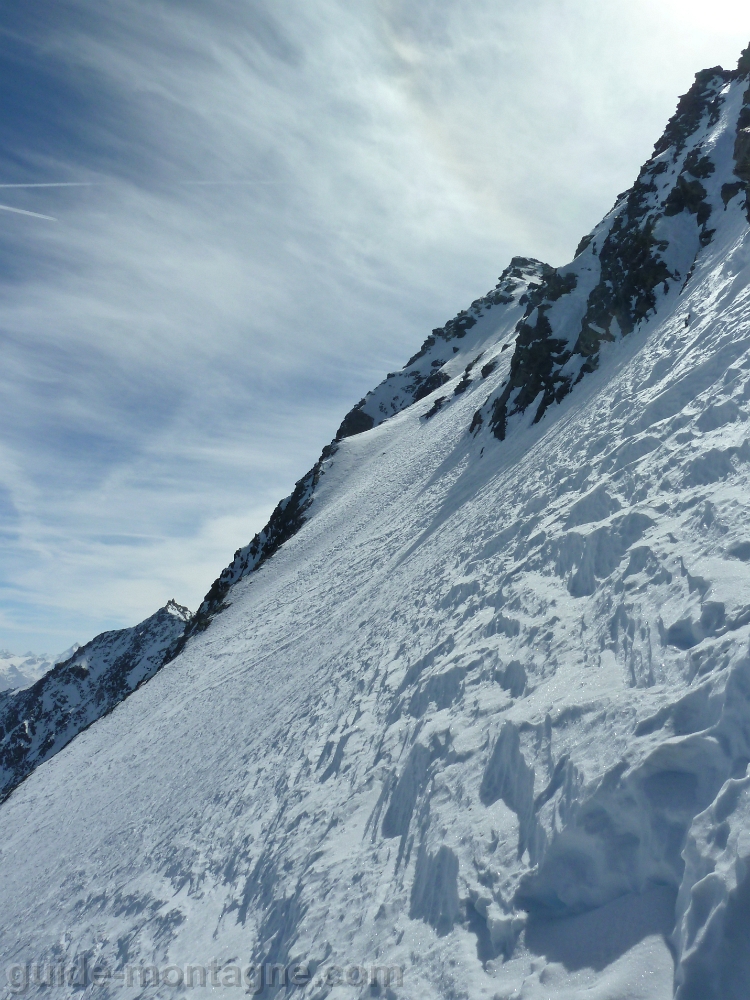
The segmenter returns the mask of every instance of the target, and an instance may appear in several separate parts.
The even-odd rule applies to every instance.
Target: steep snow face
[[[50,961],[74,971],[85,955],[99,961],[99,995],[152,997],[193,992],[175,985],[188,965],[210,967],[217,991],[243,978],[256,990],[258,965],[307,963],[312,980],[286,984],[287,992],[319,1000],[353,996],[632,1000],[746,1000],[750,948],[747,766],[750,760],[750,245],[741,141],[749,78],[713,72],[702,75],[651,164],[666,161],[634,230],[625,195],[569,268],[542,271],[517,301],[492,306],[464,335],[431,344],[450,379],[367,430],[337,441],[302,488],[292,530],[268,557],[239,558],[177,657],[19,786],[0,809],[0,936],[6,965]],[[640,222],[655,240],[619,280],[615,231],[641,245]],[[362,985],[374,967],[402,967],[403,985]],[[372,418],[389,399],[389,385],[362,407]]]
[[[163,663],[167,653],[182,634],[191,617],[188,610],[171,601],[163,609],[133,628],[103,633],[84,646],[76,645],[65,659],[48,664],[41,677],[27,689],[0,693],[0,801],[8,796],[12,790],[40,764],[53,756],[85,728],[111,710],[139,685],[153,676]]]
[[[297,484],[293,493],[278,504],[265,528],[246,546],[236,551],[232,562],[215,581],[184,637],[205,629],[215,613],[222,609],[224,600],[231,587],[257,569],[303,526],[313,502],[318,484],[343,439],[368,431],[429,395],[433,404],[425,417],[433,416],[448,399],[463,392],[478,376],[485,380],[497,369],[502,353],[514,346],[519,320],[524,314],[531,293],[556,272],[547,264],[516,256],[502,273],[494,290],[475,302],[443,327],[433,330],[420,349],[399,373],[392,373],[346,415],[333,442],[325,447],[318,462]],[[453,382],[450,391],[435,392]]]

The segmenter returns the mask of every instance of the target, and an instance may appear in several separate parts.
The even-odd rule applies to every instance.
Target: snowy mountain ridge
[[[563,269],[516,258],[491,295],[428,339],[422,351],[360,402],[317,464],[216,583],[160,670],[23,781],[0,807],[0,934],[5,962],[22,971],[37,961],[72,967],[86,955],[104,970],[99,996],[190,995],[186,966],[217,969],[212,991],[240,982],[255,990],[254,970],[303,964],[308,977],[260,988],[267,996],[548,1000],[745,1000],[750,972],[750,850],[746,831],[750,805],[750,257],[746,128],[750,126],[750,52],[736,70],[700,73],[641,175]],[[403,984],[369,981],[375,967],[403,970]],[[151,977],[123,987],[128,970],[148,967]],[[46,992],[29,978],[27,994]]]
[[[257,569],[303,526],[321,478],[329,467],[341,441],[374,428],[413,404],[431,395],[461,374],[461,378],[452,393],[457,396],[470,385],[472,369],[482,358],[481,377],[486,379],[497,369],[500,355],[511,346],[514,326],[523,314],[530,290],[537,288],[552,268],[538,261],[516,256],[502,273],[494,290],[440,328],[433,330],[421,348],[400,372],[390,374],[346,415],[333,442],[325,447],[317,463],[296,485],[294,492],[276,507],[268,524],[247,546],[237,550],[231,563],[214,582],[186,633],[185,640],[208,625],[214,614],[224,606],[224,599],[233,585]],[[433,400],[427,419],[443,405],[448,396],[439,396]],[[481,351],[467,366],[462,365],[467,348]],[[497,341],[504,336],[511,338],[501,345]],[[485,315],[491,322],[477,325]]]
[[[279,504],[267,525],[218,577],[202,604],[188,633],[201,630],[220,607],[233,584],[259,567],[304,524],[319,481],[341,440],[371,429],[444,386],[459,374],[455,359],[460,347],[480,350],[462,372],[453,394],[463,393],[480,372],[484,380],[498,368],[503,350],[513,347],[509,371],[504,368],[501,386],[474,414],[469,429],[475,433],[485,422],[500,441],[506,436],[508,420],[534,405],[534,421],[540,420],[551,403],[560,402],[583,377],[597,368],[601,346],[628,334],[686,288],[701,250],[714,238],[715,230],[708,227],[733,203],[742,203],[750,220],[750,87],[748,83],[750,56],[746,50],[733,72],[717,67],[699,72],[631,190],[619,196],[610,214],[580,243],[573,263],[559,270],[538,261],[516,257],[501,275],[495,289],[433,333],[399,373],[392,373],[349,412],[312,470],[298,482],[292,495]],[[428,418],[448,400],[451,394],[436,397]],[[500,345],[503,329],[509,339]]]
[[[67,658],[58,661],[27,689],[0,692],[0,802],[40,764],[51,758],[87,727],[110,711],[161,667],[170,648],[180,637],[191,617],[189,610],[170,601],[163,609],[133,628],[102,633],[83,646],[74,647]]]

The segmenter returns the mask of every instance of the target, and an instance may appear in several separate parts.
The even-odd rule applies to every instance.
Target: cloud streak
[[[58,221],[55,217],[10,206],[0,204],[0,211],[7,211],[13,213],[51,221]]]
[[[371,2],[177,3],[124,0],[115,6],[77,0],[15,11],[0,42],[0,52],[18,83],[0,113],[6,143],[0,154],[0,179],[11,204],[0,229],[2,370],[0,374],[0,533],[4,549],[0,647],[54,649],[144,617],[170,597],[194,606],[221,568],[313,461],[352,403],[415,350],[427,332],[490,287],[511,255],[524,252],[560,264],[633,177],[696,69],[709,62],[734,61],[750,30],[737,16],[726,31],[675,23],[646,3],[567,3],[564,18],[557,3]],[[40,226],[25,212],[60,219],[57,226]]]

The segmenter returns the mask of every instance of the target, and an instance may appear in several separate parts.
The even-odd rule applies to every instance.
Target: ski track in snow
[[[404,966],[404,985],[380,992],[391,999],[656,1000],[743,996],[749,954],[730,924],[748,906],[750,714],[750,246],[739,196],[722,205],[721,186],[731,175],[730,141],[743,92],[729,86],[724,118],[697,136],[726,167],[705,183],[717,229],[687,284],[660,296],[656,315],[602,350],[600,367],[533,425],[533,408],[510,418],[506,441],[467,432],[474,413],[505,383],[513,351],[502,351],[523,312],[516,303],[487,311],[455,346],[447,384],[365,433],[345,439],[323,464],[310,519],[261,569],[233,585],[224,610],[172,662],[20,784],[0,810],[0,945],[5,963],[68,959],[87,951],[116,968],[126,963],[188,964],[308,961],[318,971],[331,965]],[[670,217],[670,267],[686,273],[700,247],[694,215]],[[554,322],[579,322],[598,264],[585,253],[574,262],[581,293],[554,303]],[[161,997],[181,990],[109,984],[75,996]],[[315,975],[299,995],[319,999],[374,995],[362,987],[321,985]],[[479,354],[499,365],[455,396],[452,391]]]

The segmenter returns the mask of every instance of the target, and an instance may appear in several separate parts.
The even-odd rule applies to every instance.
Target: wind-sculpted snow
[[[737,128],[750,79],[711,72],[702,85],[711,96],[708,116],[686,101],[646,200],[666,200],[690,169],[706,196],[653,222],[658,253],[675,279],[656,289],[627,336],[601,337],[592,369],[537,420],[538,402],[508,416],[503,442],[488,430],[489,413],[516,371],[508,344],[528,347],[542,330],[528,303],[574,345],[601,277],[601,249],[629,198],[622,199],[570,268],[538,273],[517,302],[494,306],[461,336],[434,340],[449,381],[360,434],[340,438],[300,497],[305,517],[269,557],[227,579],[222,613],[188,638],[173,661],[21,784],[1,807],[0,941],[16,980],[36,961],[78,968],[84,955],[99,962],[102,997],[188,995],[186,965],[208,969],[218,988],[239,981],[267,996],[282,994],[254,978],[259,969],[305,965],[310,977],[286,982],[286,995],[323,998],[582,1000],[746,1000],[750,949],[750,850],[747,846],[750,682],[750,235],[743,188],[722,202],[723,185],[744,183],[734,171]],[[697,216],[704,201],[711,206],[709,241]],[[478,409],[484,422],[468,433]]]
[[[133,628],[103,633],[83,646],[77,646],[70,657],[53,666],[28,689],[0,693],[0,802],[37,767],[53,756],[89,725],[111,710],[162,666],[166,654],[182,634],[191,617],[188,610],[170,601],[163,609]]]
[[[747,838],[750,827],[750,778],[729,778],[710,807],[693,823],[685,854],[685,868],[677,909],[678,917],[677,938],[683,958],[679,969],[676,995],[679,1000],[717,1000],[724,997],[738,997],[747,993],[750,956],[742,929],[747,927],[750,914],[750,845]]]

